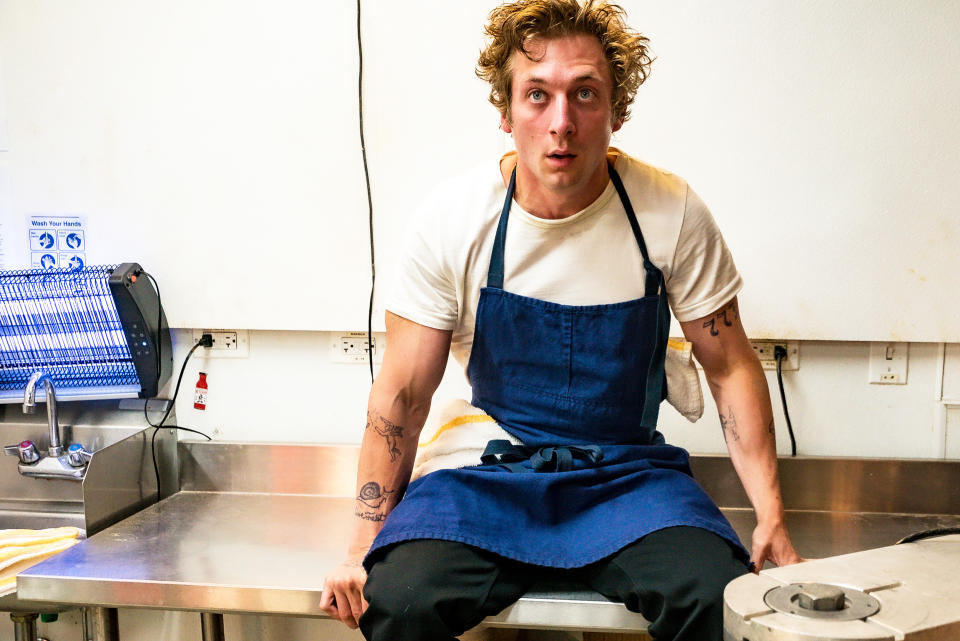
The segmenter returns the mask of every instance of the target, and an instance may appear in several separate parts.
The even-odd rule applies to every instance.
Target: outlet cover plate
[[[870,347],[869,374],[869,384],[892,385],[903,385],[907,383],[908,367],[908,343],[902,342],[871,342]]]
[[[781,346],[786,350],[787,356],[783,361],[781,371],[795,371],[799,369],[799,344],[797,341],[775,340],[750,340],[751,344],[764,370],[777,370],[777,363],[774,354],[776,346]]]
[[[196,355],[208,358],[247,358],[249,353],[248,330],[227,330],[193,329],[193,335],[194,344],[200,341],[203,334],[208,333],[213,336],[213,346],[209,348],[198,348]]]

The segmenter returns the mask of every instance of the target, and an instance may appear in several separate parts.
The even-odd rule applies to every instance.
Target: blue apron
[[[490,441],[478,466],[435,471],[410,484],[402,501],[389,514],[364,563],[368,570],[377,557],[374,551],[408,539],[438,539],[463,542],[518,561],[557,568],[580,567],[610,555],[654,531],[673,526],[695,526],[714,532],[728,541],[746,565],[749,556],[724,516],[691,476],[686,450],[668,445],[656,428],[659,406],[666,394],[664,365],[670,318],[663,273],[650,262],[641,231],[624,186],[611,164],[608,171],[629,218],[645,267],[645,296],[616,304],[569,306],[522,296],[503,290],[505,237],[515,186],[515,170],[508,187],[495,239],[486,287],[481,290],[467,375],[473,390],[473,402],[524,444],[518,447],[507,441]]]

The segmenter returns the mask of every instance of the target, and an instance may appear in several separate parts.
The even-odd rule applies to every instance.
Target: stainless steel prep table
[[[322,576],[342,559],[349,534],[354,498],[312,494],[309,475],[330,467],[315,467],[316,459],[295,462],[288,454],[274,460],[243,445],[219,445],[236,451],[187,444],[184,490],[19,575],[18,593],[29,600],[68,604],[318,617],[325,616],[318,608]],[[920,515],[803,510],[787,512],[787,522],[798,550],[805,557],[822,557],[891,544],[906,534],[933,527],[960,526],[960,516],[945,514]],[[646,630],[644,618],[575,585],[538,587],[487,624],[498,626],[630,632]],[[719,457],[710,457],[700,477],[707,488],[727,485],[728,463]],[[749,542],[754,521],[752,511],[741,506],[723,509],[745,542]],[[258,470],[271,474],[271,492],[251,491],[260,481],[236,469],[237,460],[256,460]],[[338,448],[337,469],[349,470],[349,478],[336,488],[337,494],[352,492],[354,468],[342,460],[343,448]],[[958,465],[935,469],[934,474],[947,474],[945,483],[956,489]],[[225,466],[225,473],[213,481],[204,463]],[[940,496],[956,507],[955,495]],[[854,481],[848,471],[846,488]],[[785,491],[794,482],[785,478]],[[839,489],[830,495],[836,503]],[[723,478],[711,481],[713,473]]]

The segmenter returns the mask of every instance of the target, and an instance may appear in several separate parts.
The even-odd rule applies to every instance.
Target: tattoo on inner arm
[[[400,440],[403,436],[404,428],[390,421],[382,416],[372,414],[368,411],[367,416],[367,428],[373,428],[375,432],[386,439],[389,454],[391,462],[395,462],[401,455],[401,451],[399,447]]]
[[[380,511],[384,504],[391,495],[396,493],[396,490],[387,490],[381,487],[381,485],[375,482],[368,482],[362,486],[359,494],[357,497],[358,504],[355,510],[355,516],[366,520],[375,521],[382,521],[386,519],[386,514]]]
[[[729,327],[733,326],[733,320],[738,319],[738,309],[735,301],[732,302],[714,314],[715,315],[703,324],[703,328],[709,328],[711,337],[719,335],[719,331],[722,326]]]
[[[719,416],[724,435],[724,438],[727,443],[738,441],[740,437],[737,430],[737,422],[733,412],[732,406],[728,406],[728,413],[726,416],[721,412]]]

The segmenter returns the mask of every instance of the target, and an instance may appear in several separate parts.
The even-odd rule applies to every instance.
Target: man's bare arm
[[[775,432],[769,393],[761,366],[744,332],[739,315],[738,300],[734,298],[712,314],[697,320],[680,323],[684,334],[693,345],[694,354],[702,366],[719,412],[721,425],[732,461],[756,513],[758,523],[753,535],[751,559],[759,570],[766,559],[778,565],[787,565],[801,560],[794,549],[784,523],[784,511],[777,470]]]
[[[370,391],[366,426],[361,445],[354,509],[353,531],[346,561],[326,577],[320,607],[353,629],[366,606],[361,592],[366,576],[360,563],[383,525],[383,521],[400,500],[410,478],[420,432],[429,411],[431,399],[442,377],[448,357],[452,332],[429,328],[386,312],[387,345],[383,365]]]

